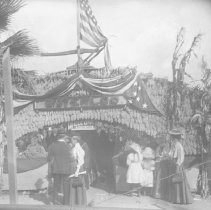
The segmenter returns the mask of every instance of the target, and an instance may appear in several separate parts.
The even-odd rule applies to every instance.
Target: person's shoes
[[[139,195],[135,192],[132,192],[128,195],[132,196],[136,196]]]
[[[161,197],[159,193],[156,193],[154,197],[157,199],[160,199]]]
[[[57,201],[53,201],[53,204],[56,205],[63,205],[61,202]]]

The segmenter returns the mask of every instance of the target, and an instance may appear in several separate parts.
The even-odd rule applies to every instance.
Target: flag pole
[[[3,74],[4,86],[5,106],[6,126],[7,149],[8,170],[9,187],[10,203],[11,204],[16,204],[17,202],[17,188],[16,167],[16,160],[15,143],[13,135],[13,105],[12,84],[11,73],[10,56],[10,52],[9,47],[5,52],[3,56],[2,62],[3,66]]]
[[[77,71],[79,74],[80,70],[80,3],[79,1],[81,0],[77,0],[77,58],[78,56],[77,65]]]

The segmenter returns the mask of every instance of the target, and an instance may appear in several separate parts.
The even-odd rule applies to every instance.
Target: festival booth
[[[166,124],[165,119],[150,99],[144,83],[141,78],[134,69],[130,69],[125,75],[117,76],[113,78],[101,79],[90,78],[87,74],[83,73],[74,75],[58,86],[45,94],[40,96],[26,95],[15,92],[14,95],[15,114],[14,119],[14,132],[15,140],[29,141],[30,134],[44,128],[62,126],[70,131],[77,130],[88,144],[92,152],[95,156],[95,160],[99,160],[98,169],[101,174],[113,174],[115,181],[115,191],[124,191],[128,189],[125,179],[127,168],[124,164],[122,165],[115,157],[121,150],[127,139],[136,139],[142,145],[146,146],[149,141],[165,130]],[[47,162],[45,158],[37,158],[17,157],[17,169],[18,190],[24,190],[41,189],[47,187]],[[7,166],[4,169],[4,189],[8,188],[7,179]],[[6,160],[4,165],[6,166]]]
[[[42,134],[54,127],[63,127],[70,131],[70,136],[72,131],[77,131],[87,143],[93,155],[98,162],[98,166],[97,170],[102,174],[112,174],[115,181],[115,190],[123,192],[129,189],[126,183],[126,153],[121,155],[122,148],[127,140],[130,139],[137,141],[145,147],[150,147],[154,149],[152,144],[160,133],[166,133],[168,121],[168,113],[173,101],[170,95],[172,84],[164,79],[152,78],[152,75],[147,79],[137,74],[136,69],[127,68],[118,75],[119,69],[112,68],[109,54],[107,37],[103,35],[89,5],[88,1],[77,1],[79,4],[77,8],[78,12],[77,24],[78,38],[77,49],[71,50],[65,52],[49,53],[41,53],[41,56],[59,56],[75,54],[78,58],[76,65],[62,72],[56,72],[60,75],[60,79],[52,80],[48,78],[45,87],[55,87],[46,93],[41,95],[26,95],[16,91],[13,93],[14,99],[15,114],[14,119],[14,137],[17,144],[17,186],[18,190],[33,190],[46,188],[48,184],[47,178],[48,172],[48,165],[45,157],[25,155],[25,151],[34,135],[41,135],[33,132],[41,131]],[[197,154],[197,136],[195,131],[187,126],[190,122],[196,102],[190,93],[189,96],[183,98],[184,105],[179,108],[179,114],[180,124],[186,137],[181,141],[185,150],[185,154],[190,156],[185,163],[187,168],[191,165]],[[105,67],[101,69],[95,69],[89,66],[90,62],[104,49],[104,57]],[[192,188],[196,188],[198,168],[196,167],[187,171],[187,175]],[[3,172],[4,185],[2,189],[8,189],[7,159],[5,154]],[[145,162],[146,168],[149,167],[152,156],[145,155]],[[35,88],[39,86],[41,89],[34,92],[38,93],[43,92],[43,86],[35,82],[34,84]],[[101,77],[93,77],[92,72],[99,73]],[[83,54],[88,54],[88,57],[81,58]],[[80,67],[86,63],[86,69]],[[68,75],[74,72],[73,77]],[[88,25],[86,20],[90,20]],[[56,87],[61,81],[64,81]],[[84,46],[79,42],[83,42]]]

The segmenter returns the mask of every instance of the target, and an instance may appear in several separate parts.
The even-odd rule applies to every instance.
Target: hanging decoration
[[[167,122],[166,117],[168,114],[168,88],[170,84],[167,80],[157,78],[147,77],[140,75],[133,82],[128,90],[130,89],[131,93],[125,92],[121,97],[112,95],[102,95],[96,96],[96,92],[92,88],[88,88],[82,80],[77,79],[79,76],[72,77],[72,79],[68,79],[58,87],[44,95],[43,94],[43,99],[47,99],[48,109],[40,111],[34,108],[32,103],[19,111],[15,117],[16,122],[15,131],[16,139],[27,133],[45,126],[57,125],[64,122],[83,121],[98,121],[110,124],[114,126],[118,125],[122,128],[128,128],[134,131],[146,132],[147,135],[156,136],[156,134],[166,130],[166,126]],[[185,137],[182,141],[186,154],[199,154],[199,149],[197,143],[196,134],[195,130],[190,127],[190,117],[193,115],[194,111],[192,104],[194,97],[188,95],[185,99],[184,106],[179,109],[180,118],[179,127],[184,130]],[[154,106],[164,114],[164,116],[155,116],[147,109],[151,106],[147,106],[146,112],[144,112],[144,107],[137,108],[133,102],[136,102],[141,92],[139,88],[141,78],[148,95]],[[103,85],[106,91],[106,86],[121,84],[122,78],[131,74],[127,73],[109,79],[90,79],[89,81],[99,84],[104,81]],[[57,101],[58,107],[57,109],[49,109],[51,105],[49,99],[59,93],[64,94],[65,101]],[[61,104],[69,104],[67,95],[75,99],[71,102],[77,105],[71,108],[67,108],[69,105],[66,106],[66,109],[62,108]],[[19,102],[27,99],[25,94],[19,95]],[[210,128],[207,125],[206,130],[209,133]],[[86,97],[92,98],[89,103]],[[102,106],[105,101],[109,105]],[[27,96],[31,101],[32,96]],[[74,79],[74,83],[69,84]],[[137,105],[141,104],[141,99]],[[119,108],[116,104],[120,103]],[[129,97],[133,95],[133,99]],[[109,100],[105,100],[106,96]],[[77,99],[80,99],[78,104]],[[86,78],[89,76],[83,76]],[[68,87],[70,91],[68,93]]]

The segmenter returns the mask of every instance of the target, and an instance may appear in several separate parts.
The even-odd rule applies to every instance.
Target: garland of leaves
[[[35,131],[45,126],[49,126],[59,124],[65,122],[74,122],[79,120],[83,120],[85,121],[90,120],[94,120],[98,121],[107,122],[110,124],[114,124],[123,125],[127,127],[138,131],[142,131],[146,132],[149,136],[155,136],[159,133],[165,131],[165,119],[155,115],[150,115],[146,113],[140,113],[127,107],[122,109],[109,109],[87,110],[82,110],[84,111],[78,110],[61,111],[41,112],[35,112],[32,105],[30,105],[19,112],[14,118],[15,127],[14,131],[16,139],[21,137],[23,135],[30,132]]]

